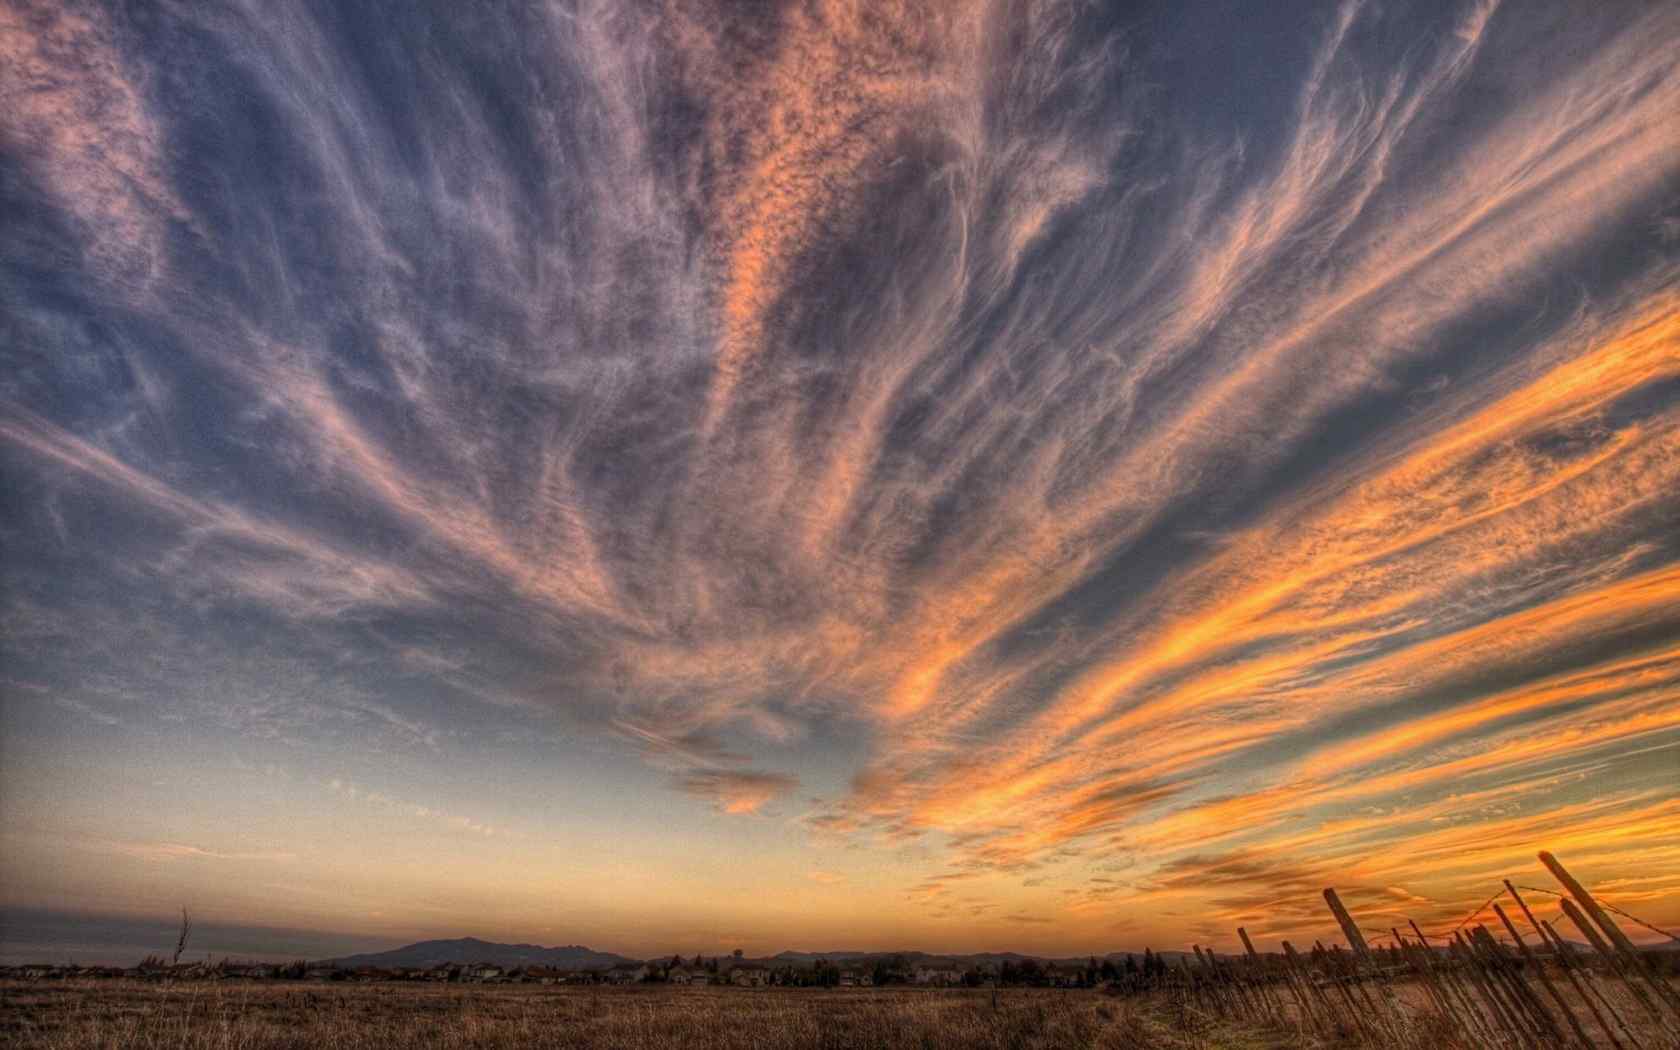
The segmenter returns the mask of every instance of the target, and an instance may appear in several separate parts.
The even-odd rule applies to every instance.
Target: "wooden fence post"
[[[1508,999],[1509,992],[1501,986],[1470,939],[1456,931],[1451,946],[1469,978],[1491,1010],[1499,1025],[1508,1032],[1514,1041],[1534,1047],[1540,1046],[1529,1026],[1524,1024],[1519,1006]]]
[[[1659,1027],[1663,1026],[1664,1018],[1657,1006],[1629,971],[1627,962],[1612,949],[1582,912],[1568,897],[1560,899],[1561,909],[1609,968],[1612,974],[1620,979],[1623,990],[1650,1015]]]
[[[1285,1008],[1275,989],[1268,980],[1264,960],[1255,949],[1244,927],[1238,927],[1239,938],[1244,946],[1253,981],[1268,1010],[1281,1022],[1285,1019]]]
[[[1665,1003],[1680,1017],[1680,993],[1666,982],[1658,979],[1648,966],[1648,962],[1582,884],[1577,881],[1551,853],[1541,850],[1537,855],[1541,861],[1604,932],[1612,944],[1626,960],[1633,972],[1655,991],[1659,1000]]]
[[[1524,962],[1532,966],[1539,981],[1564,1017],[1580,1045],[1591,1050],[1592,1044],[1567,1002],[1547,976],[1541,961],[1529,948],[1520,933],[1498,903],[1493,903],[1493,909],[1513,939]]]
[[[1442,964],[1436,957],[1430,941],[1414,921],[1409,919],[1408,923],[1416,936],[1425,956],[1438,970],[1445,988],[1456,997],[1466,1011],[1491,1032],[1493,1026],[1486,1013],[1476,1002],[1467,983],[1467,979],[1459,974],[1456,967]],[[1449,963],[1454,960],[1450,940],[1446,948],[1446,959]]]
[[[1491,966],[1510,990],[1517,1007],[1546,1045],[1554,1046],[1563,1043],[1564,1035],[1551,1014],[1537,996],[1515,964],[1485,925],[1477,924],[1474,934]]]
[[[1313,983],[1304,963],[1289,941],[1284,940],[1280,943],[1284,949],[1286,964],[1293,978],[1300,987],[1304,1003],[1309,1004],[1316,1001],[1317,1007],[1308,1009],[1316,1028],[1322,1015],[1324,1034],[1335,1034],[1340,1030],[1346,1030],[1346,1026],[1341,1018],[1333,1000],[1325,994],[1321,988]]]
[[[1616,1048],[1620,1050],[1621,1044],[1594,1000],[1595,989],[1589,986],[1590,974],[1586,981],[1577,975],[1575,962],[1567,944],[1557,937],[1548,924],[1538,921],[1515,886],[1507,878],[1504,885],[1544,944],[1550,947],[1560,969],[1589,1009],[1599,1027]],[[1620,1025],[1620,1019],[1606,1000],[1605,1005]]]
[[[1614,1007],[1595,984],[1591,973],[1583,971],[1574,957],[1572,947],[1557,935],[1550,923],[1539,919],[1539,926],[1559,959],[1561,967],[1593,1015],[1598,1025],[1615,1047],[1620,1050],[1622,1044],[1599,1009],[1600,1003],[1635,1048],[1641,1045],[1618,1014]]]
[[[1326,888],[1323,892],[1325,899],[1357,958],[1362,963],[1370,963],[1371,954],[1361,932],[1340,900],[1333,888]]]
[[[1460,1014],[1454,1003],[1448,998],[1433,968],[1423,956],[1421,950],[1401,936],[1396,927],[1391,927],[1391,933],[1410,971],[1422,985],[1439,1013],[1456,1028],[1464,1028],[1467,1022]]]

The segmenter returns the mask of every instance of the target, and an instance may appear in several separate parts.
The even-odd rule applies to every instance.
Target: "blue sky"
[[[0,837],[0,905],[14,911],[154,918],[187,903],[214,921],[385,938],[472,933],[639,952],[872,945],[1082,951],[1312,928],[1326,879],[1371,915],[1445,922],[1550,847],[1629,907],[1680,922],[1680,763],[1680,383],[1679,14],[1669,5],[1093,5],[1073,2],[626,4],[603,0],[498,11],[445,4],[372,11],[293,3],[158,10],[28,3],[0,18],[0,307]]]

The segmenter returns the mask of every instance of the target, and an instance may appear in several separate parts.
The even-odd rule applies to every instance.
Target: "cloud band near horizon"
[[[9,231],[0,251],[6,735],[37,748],[148,746],[189,725],[186,760],[247,746],[280,763],[366,755],[406,800],[443,774],[496,802],[468,825],[542,836],[552,798],[589,795],[589,826],[734,837],[732,818],[778,818],[801,846],[876,859],[886,885],[806,862],[767,892],[895,897],[905,921],[980,923],[1204,938],[1311,924],[1325,879],[1366,912],[1445,922],[1544,847],[1628,885],[1612,897],[1680,922],[1680,506],[1680,10],[1482,3],[1410,9],[1349,2],[1301,20],[1213,5],[1196,26],[1169,5],[1119,15],[1065,1],[740,5],[587,1],[494,14],[440,7],[375,19],[300,3],[126,13],[102,5],[6,4],[0,19],[0,191]],[[186,817],[131,861],[305,855],[297,841],[201,846],[221,832]],[[47,828],[55,798],[106,791],[118,767],[99,765],[3,808],[7,829]],[[589,764],[600,754],[632,787],[595,800]],[[9,873],[44,886],[49,843]],[[437,799],[363,813],[454,812]]]

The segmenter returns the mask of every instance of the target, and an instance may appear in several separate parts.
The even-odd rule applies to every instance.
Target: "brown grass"
[[[787,1048],[966,1050],[1054,1050],[1077,1047],[1122,1050],[1280,1050],[1285,1047],[1370,1047],[1374,1050],[1458,1050],[1475,1046],[1431,1014],[1420,991],[1400,982],[1386,990],[1406,1005],[1404,1030],[1380,1043],[1363,1042],[1352,1032],[1339,1039],[1318,1039],[1303,1031],[1270,1029],[1216,1018],[1180,994],[1121,997],[1083,990],[1003,989],[994,1010],[990,990],[880,989],[588,988],[476,985],[69,980],[0,983],[0,1045],[30,1048],[180,1048],[184,1050],[290,1050],[308,1047],[521,1048],[601,1048],[607,1050],[780,1050]],[[1662,1034],[1641,1026],[1652,1045],[1664,1045]]]
[[[1243,1031],[1177,1015],[1166,1001],[1121,999],[1089,991],[1004,989],[994,1011],[990,991],[930,990],[677,989],[657,987],[585,989],[534,987],[232,983],[164,984],[117,980],[0,984],[0,1044],[33,1048],[246,1048],[383,1047],[458,1048],[470,1047],[597,1048],[608,1050],[770,1050],[813,1047],[840,1050],[913,1047],[925,1050],[1096,1048],[1284,1047],[1301,1044],[1284,1034]]]

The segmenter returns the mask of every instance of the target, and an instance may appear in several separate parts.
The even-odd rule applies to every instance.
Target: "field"
[[[839,1050],[912,1047],[924,1050],[1057,1050],[1076,1047],[1202,1050],[1345,1046],[1445,1050],[1483,1045],[1460,1037],[1430,1012],[1424,991],[1406,982],[1389,988],[1409,1019],[1399,1038],[1368,1039],[1351,1030],[1335,1037],[1316,1036],[1293,1020],[1280,1027],[1217,1017],[1184,995],[1114,996],[1091,990],[1002,989],[994,1002],[990,990],[884,989],[858,990],[631,987],[625,988],[329,983],[99,981],[0,982],[0,1045],[34,1048],[211,1048],[271,1050],[327,1046],[424,1048],[515,1047],[632,1050],[770,1050],[812,1047]],[[1639,1025],[1644,1046],[1669,1046],[1662,1031]]]
[[[611,1050],[770,1050],[812,1047],[840,1050],[911,1047],[933,1050],[984,1048],[1280,1047],[1298,1045],[1297,1039],[1211,1027],[1191,1034],[1168,1000],[1134,1000],[1075,990],[1003,989],[994,1010],[990,991],[941,990],[687,989],[652,987],[585,989],[533,987],[323,984],[163,983],[117,980],[0,984],[0,1044],[30,1048],[154,1047],[211,1048],[416,1047],[587,1047]]]

